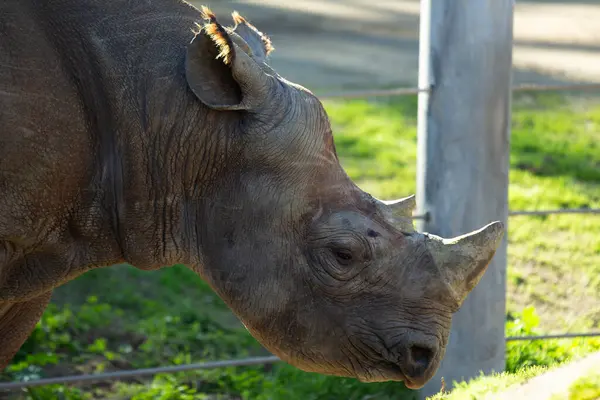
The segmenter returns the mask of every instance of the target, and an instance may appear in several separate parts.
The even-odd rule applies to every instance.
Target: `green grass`
[[[524,383],[530,379],[543,373],[549,370],[547,367],[535,366],[521,369],[513,373],[506,372],[487,375],[483,375],[466,382],[456,382],[454,389],[450,392],[442,392],[428,398],[427,400],[477,400],[483,398],[484,395],[500,392],[511,387],[511,386]]]
[[[454,382],[454,389],[449,392],[443,392],[429,398],[427,400],[478,400],[485,394],[500,392],[514,385],[521,384],[538,375],[569,362],[577,359],[586,354],[600,350],[600,338],[578,338],[565,340],[561,339],[525,341],[515,341],[507,343],[506,360],[506,372],[477,377],[467,382]],[[540,317],[532,306],[528,306],[519,314],[509,314],[506,326],[506,336],[534,336],[539,334]]]
[[[205,283],[185,268],[177,266],[150,273],[120,266],[90,272],[56,290],[52,305],[3,378],[20,379],[178,364],[266,354]],[[600,216],[556,215],[545,217],[513,217],[509,223],[509,250],[507,335],[599,328],[600,324]],[[509,201],[511,209],[537,209],[571,207],[600,207],[600,105],[590,102],[568,103],[558,96],[519,96],[514,100]],[[400,383],[363,384],[353,380],[306,373],[284,364],[199,371],[160,376],[147,380],[132,380],[64,387],[53,386],[17,393],[15,399],[83,399],[100,398],[123,399],[307,399],[410,399],[415,395]],[[326,106],[333,124],[337,149],[344,167],[362,188],[381,198],[405,196],[415,192],[416,138],[416,98],[407,97],[394,100],[375,101],[327,102]],[[461,398],[459,389],[477,391],[503,387],[522,380],[541,370],[531,366],[554,366],[574,356],[600,348],[600,339],[511,342],[507,350],[507,374],[474,381],[470,387],[463,383],[449,398]]]
[[[561,366],[561,364],[557,364],[551,368],[538,366],[526,367],[512,373],[505,372],[497,374],[483,375],[466,382],[459,382],[451,392],[439,393],[438,394],[427,398],[427,400],[477,400],[485,398],[484,396],[497,393],[502,392],[515,386],[524,384],[532,378]],[[566,387],[564,393],[558,393],[551,397],[551,400],[596,400],[600,399],[600,372],[595,371],[590,373],[589,370],[568,387]]]
[[[597,372],[591,372],[581,377],[568,388],[567,397],[562,396],[556,396],[551,400],[596,400],[600,399],[600,372],[596,371]]]
[[[506,357],[506,372],[517,373],[524,368],[535,366],[551,366],[570,361],[592,352],[600,350],[600,336],[590,338],[556,339],[547,340],[513,341],[507,342]],[[536,336],[542,333],[539,328],[540,324],[540,318],[533,306],[526,306],[520,314],[509,313],[506,324],[506,336]]]

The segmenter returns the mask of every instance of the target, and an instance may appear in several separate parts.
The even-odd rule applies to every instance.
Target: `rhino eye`
[[[334,255],[339,263],[343,265],[348,265],[353,261],[353,257],[352,253],[348,250],[344,249],[332,249]]]

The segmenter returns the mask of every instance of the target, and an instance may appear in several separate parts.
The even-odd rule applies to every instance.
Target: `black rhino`
[[[126,262],[146,271],[182,262],[208,282],[260,343],[279,357],[302,370],[356,378],[365,382],[403,380],[409,388],[420,388],[432,377],[444,355],[452,316],[482,276],[503,235],[504,226],[497,221],[462,237],[447,239],[415,231],[411,219],[414,197],[384,203],[359,189],[340,167],[328,118],[319,100],[308,90],[281,77],[265,62],[272,48],[269,38],[234,12],[234,27],[223,27],[208,8],[199,10],[180,0],[3,0],[0,4],[0,282],[0,369],[7,365],[39,319],[54,288],[94,268]]]

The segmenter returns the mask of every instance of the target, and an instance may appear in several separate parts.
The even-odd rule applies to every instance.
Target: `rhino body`
[[[179,0],[3,0],[0,6],[0,272],[0,369],[7,365],[40,318],[54,288],[94,268],[126,263],[147,271],[178,263],[187,265],[205,279],[262,344],[285,361],[306,371],[352,377],[368,382],[403,379],[409,387],[419,388],[433,376],[444,354],[452,316],[482,276],[504,232],[501,223],[493,223],[471,234],[449,240],[414,231],[411,219],[414,196],[395,202],[380,201],[359,189],[340,167],[328,118],[320,102],[310,91],[279,76],[266,62],[272,47],[269,38],[234,12],[234,27],[224,27],[208,9],[199,10]]]

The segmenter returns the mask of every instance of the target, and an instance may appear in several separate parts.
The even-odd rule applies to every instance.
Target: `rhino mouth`
[[[382,359],[370,368],[366,368],[359,371],[355,371],[355,374],[359,381],[366,383],[372,383],[392,381],[399,382],[403,382],[407,388],[414,390],[422,388],[430,378],[429,373],[419,377],[413,377],[405,373],[404,369],[399,361],[395,360],[392,361],[382,357]]]
[[[372,382],[380,382],[387,381],[404,382],[405,386],[410,389],[413,390],[419,389],[424,386],[424,383],[418,383],[412,380],[405,374],[400,366],[392,362],[384,362],[377,368],[381,378],[374,380],[369,381]]]
[[[390,381],[394,381],[398,382],[403,381],[406,383],[408,380],[406,376],[399,365],[389,361],[382,361],[370,368],[356,372],[355,374],[359,381],[366,383],[373,383]]]
[[[407,377],[403,372],[401,367],[393,362],[385,361],[382,365],[382,371],[388,380],[397,381],[402,381],[407,382]]]

